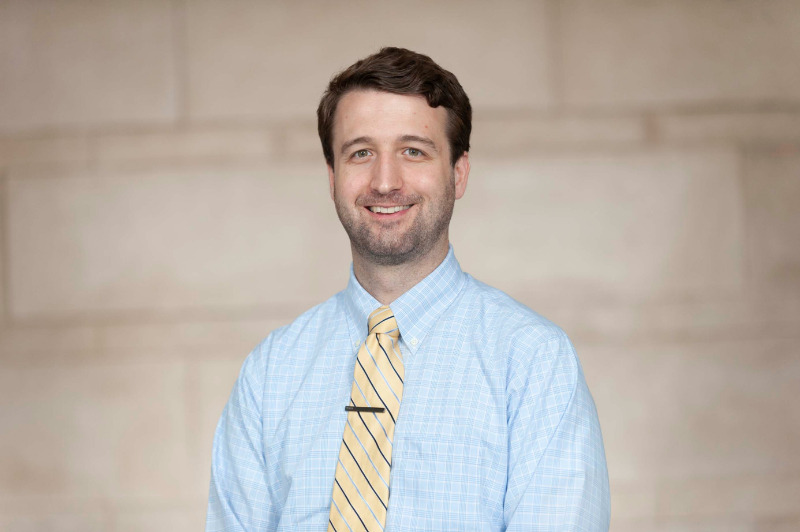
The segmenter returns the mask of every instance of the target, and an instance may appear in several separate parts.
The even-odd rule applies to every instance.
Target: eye
[[[405,153],[411,157],[415,158],[424,156],[424,154],[421,150],[414,148],[406,148]]]
[[[357,151],[353,154],[353,158],[358,159],[362,159],[367,157],[370,155],[370,151],[365,149],[362,149]]]

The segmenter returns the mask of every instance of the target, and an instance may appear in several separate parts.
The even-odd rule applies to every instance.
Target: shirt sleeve
[[[597,413],[575,353],[566,335],[560,329],[556,335],[535,349],[535,358],[518,354],[510,371],[508,405],[509,447],[508,479],[504,510],[507,531],[575,531],[596,532],[609,530],[610,501],[606,461]]]
[[[265,471],[265,463],[262,432],[262,402],[265,371],[264,343],[245,360],[230,397],[217,426],[213,446],[210,490],[207,515],[206,532],[239,532],[265,529],[270,520],[270,509]]]

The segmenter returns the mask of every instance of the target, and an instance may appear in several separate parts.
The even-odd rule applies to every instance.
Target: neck
[[[389,305],[396,299],[424,279],[441,264],[447,255],[450,244],[446,241],[444,246],[431,251],[416,261],[397,265],[381,265],[373,263],[358,254],[353,249],[353,268],[356,278],[365,290],[383,305]]]

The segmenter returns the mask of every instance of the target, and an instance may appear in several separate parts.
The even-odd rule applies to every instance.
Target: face
[[[434,254],[445,256],[448,245],[448,228],[455,200],[463,197],[469,172],[469,162],[466,152],[451,168],[449,146],[446,133],[447,112],[443,107],[431,108],[423,96],[400,95],[374,90],[359,90],[348,93],[339,100],[334,120],[333,133],[334,168],[328,167],[331,194],[339,217],[350,239],[355,260],[362,259],[381,265],[399,265],[421,260]]]

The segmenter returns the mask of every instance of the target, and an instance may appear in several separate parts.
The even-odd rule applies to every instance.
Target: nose
[[[382,156],[374,166],[370,185],[375,192],[384,195],[388,194],[393,191],[401,189],[403,185],[402,172],[399,162],[390,156]]]

